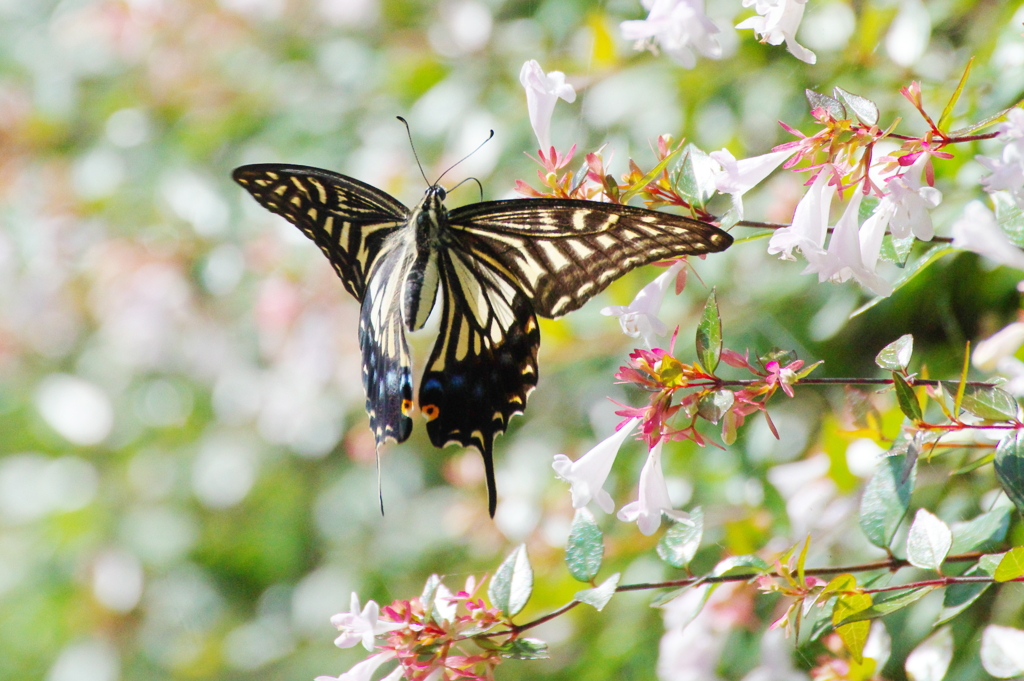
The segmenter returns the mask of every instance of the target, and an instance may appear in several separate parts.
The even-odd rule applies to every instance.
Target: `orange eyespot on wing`
[[[434,420],[441,414],[439,409],[436,405],[430,404],[428,405],[423,405],[420,410],[425,419],[429,422]]]
[[[403,399],[401,405],[401,412],[404,416],[408,416],[412,410],[413,406],[413,403],[411,399]]]

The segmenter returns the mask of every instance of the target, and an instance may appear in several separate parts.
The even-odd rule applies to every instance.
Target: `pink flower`
[[[557,476],[570,483],[573,507],[577,509],[585,506],[593,500],[608,514],[614,509],[614,503],[611,497],[603,488],[619,450],[626,438],[640,422],[640,418],[634,418],[625,423],[611,436],[601,442],[574,462],[563,454],[556,454],[553,464]]]
[[[968,203],[961,218],[953,226],[953,246],[978,253],[1000,264],[1024,270],[1024,251],[1014,245],[996,223],[995,216],[982,202],[976,200]]]
[[[794,392],[791,385],[798,380],[797,373],[804,363],[802,360],[797,360],[784,367],[777,361],[773,360],[766,364],[768,374],[766,382],[768,386],[779,385],[788,397],[794,397]]]
[[[721,47],[714,35],[719,32],[718,27],[704,14],[704,0],[644,0],[642,5],[650,11],[646,20],[625,21],[620,25],[624,39],[636,41],[636,49],[654,48],[657,44],[674,60],[685,68],[692,69],[696,64],[695,50],[706,57],[717,59],[721,57]]]
[[[555,70],[546,74],[536,60],[529,60],[523,64],[520,75],[520,81],[526,91],[528,111],[531,123],[542,150],[550,149],[550,124],[556,102],[560,98],[570,103],[574,101],[576,96],[574,88],[565,81],[564,73]]]
[[[608,316],[618,316],[623,332],[633,338],[642,337],[649,348],[653,346],[656,336],[664,336],[667,332],[667,327],[657,316],[665,294],[685,265],[685,261],[679,260],[639,292],[629,306],[609,306],[602,309],[601,314]]]
[[[816,56],[813,52],[798,44],[795,37],[803,15],[806,0],[743,0],[743,7],[754,6],[759,16],[750,17],[735,26],[739,29],[753,29],[760,37],[761,41],[773,45],[778,45],[785,41],[788,51],[801,61],[811,64],[816,63]]]
[[[625,505],[618,512],[617,517],[626,522],[636,522],[642,534],[650,536],[659,528],[663,514],[684,523],[690,518],[685,512],[673,510],[661,464],[662,443],[658,443],[650,452],[647,460],[641,472],[638,491],[638,500]]]
[[[797,205],[791,225],[777,230],[769,240],[768,254],[782,253],[781,259],[793,260],[792,250],[798,248],[807,260],[817,267],[826,254],[823,247],[827,231],[831,202],[836,192],[835,186],[827,182],[828,170],[824,168],[819,171],[810,188]]]

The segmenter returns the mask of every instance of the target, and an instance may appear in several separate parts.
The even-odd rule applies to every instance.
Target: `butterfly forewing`
[[[410,212],[403,204],[384,192],[354,179],[317,168],[276,164],[257,164],[237,168],[232,175],[263,206],[294,224],[318,245],[331,262],[349,292],[362,301],[368,275],[387,237],[406,224]]]
[[[461,231],[462,242],[479,258],[505,270],[528,294],[537,314],[547,317],[557,317],[577,309],[616,279],[634,268],[666,258],[720,251],[731,245],[731,237],[712,225],[676,215],[607,203],[555,199],[482,202],[453,210],[450,215],[451,227]]]
[[[527,399],[537,383],[537,355],[540,339],[536,319],[523,292],[501,274],[467,253],[452,249],[441,255],[440,266],[444,294],[440,332],[421,382],[419,396],[420,410],[428,420],[427,429],[433,445],[442,447],[451,442],[474,446],[483,454],[487,478],[490,514],[494,513],[496,501],[492,448],[494,436],[505,431],[512,416],[523,412]]]

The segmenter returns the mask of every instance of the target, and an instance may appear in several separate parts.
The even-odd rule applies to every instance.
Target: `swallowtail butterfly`
[[[422,328],[440,297],[441,315],[440,331],[419,386],[418,402],[431,441],[437,448],[452,443],[477,447],[485,461],[490,515],[494,515],[497,500],[491,449],[495,435],[504,432],[512,415],[522,413],[538,378],[537,355],[540,341],[537,316],[555,318],[577,309],[619,277],[637,267],[666,258],[723,251],[733,238],[713,225],[680,216],[626,205],[566,199],[526,199],[479,202],[448,211],[443,204],[447,190],[434,183],[412,211],[387,193],[355,179],[318,168],[280,164],[255,164],[236,168],[232,177],[267,209],[286,218],[322,249],[347,289],[361,304],[359,332],[367,413],[377,444],[408,439],[412,428],[413,388],[410,353],[404,333]]]

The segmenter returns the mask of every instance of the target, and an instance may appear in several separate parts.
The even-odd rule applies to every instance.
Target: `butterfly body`
[[[411,210],[386,193],[349,177],[314,168],[275,164],[259,164],[237,168],[232,176],[263,205],[298,226],[328,257],[349,292],[361,302],[359,334],[367,412],[377,443],[406,440],[411,432],[413,404],[412,361],[404,332],[422,328],[440,299],[440,331],[419,385],[418,402],[431,442],[439,448],[451,443],[477,447],[485,459],[491,515],[496,503],[492,453],[494,436],[505,431],[512,416],[521,412],[537,382],[537,356],[540,340],[537,316],[554,318],[576,309],[630,269],[661,259],[723,250],[732,243],[731,236],[711,225],[679,216],[621,205],[563,199],[531,199],[481,202],[447,211],[445,190],[437,184],[429,187],[420,203]]]

